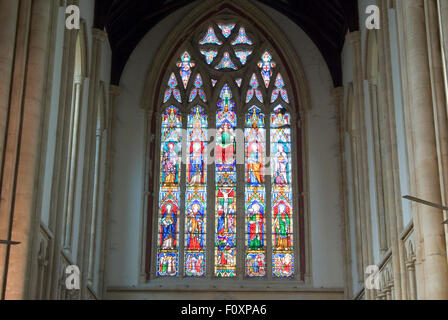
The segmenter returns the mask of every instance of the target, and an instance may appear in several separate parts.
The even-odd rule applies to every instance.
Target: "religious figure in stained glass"
[[[177,211],[177,207],[173,203],[169,202],[163,205],[161,209],[162,214],[161,223],[162,232],[161,233],[161,237],[162,249],[167,250],[171,250],[175,249],[176,244],[177,224],[177,218],[178,214]]]

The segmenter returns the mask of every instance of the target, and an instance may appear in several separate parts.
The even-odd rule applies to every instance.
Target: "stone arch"
[[[300,229],[294,231],[297,236],[297,245],[300,246],[297,265],[300,265],[300,279],[305,281],[305,274],[311,275],[311,268],[310,241],[308,232],[309,228],[309,215],[308,210],[309,194],[303,191],[310,188],[304,185],[307,176],[307,172],[304,164],[306,157],[307,150],[303,147],[305,139],[306,118],[304,114],[311,109],[310,94],[308,84],[302,64],[295,51],[284,34],[274,22],[258,8],[250,3],[237,4],[234,0],[220,1],[217,5],[215,1],[204,1],[192,10],[169,34],[159,48],[146,77],[141,103],[141,107],[147,111],[149,134],[153,137],[157,137],[158,124],[160,112],[159,106],[163,107],[167,105],[161,103],[164,88],[171,73],[176,71],[172,67],[173,63],[188,46],[186,41],[198,26],[217,16],[228,16],[239,17],[251,25],[270,45],[278,60],[283,67],[282,75],[288,79],[292,108],[288,110],[291,114],[294,126],[298,123],[296,136],[294,148],[298,150],[293,161],[295,165],[294,179],[297,183],[297,187],[294,193],[299,202],[296,206],[299,215],[295,228]],[[145,253],[152,252],[150,239],[154,223],[149,221],[155,217],[150,217],[158,195],[150,184],[147,217],[146,248]],[[154,139],[154,145],[150,147],[150,158],[155,159],[158,155],[158,139]],[[146,257],[146,268],[147,280],[152,272],[149,266],[155,263],[150,258]],[[178,89],[183,90],[182,85],[178,80]],[[246,108],[246,104],[242,103],[240,105]],[[154,161],[153,165],[157,166],[158,162]],[[217,86],[221,86],[225,83],[218,83]],[[235,83],[228,83],[234,87]],[[149,170],[157,172],[151,168]]]

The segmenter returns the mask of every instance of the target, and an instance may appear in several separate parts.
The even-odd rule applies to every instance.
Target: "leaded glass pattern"
[[[173,106],[169,106],[162,115],[161,136],[161,162],[159,208],[158,229],[157,276],[177,276],[179,271],[179,215],[180,193],[179,183],[182,135],[181,130],[181,117],[179,114],[179,109]]]
[[[289,112],[288,80],[280,64],[274,61],[275,53],[264,45],[253,31],[243,24],[224,19],[225,23],[206,25],[202,32],[193,36],[194,42],[180,49],[167,72],[169,76],[167,86],[162,88],[161,139],[159,179],[160,183],[157,213],[156,276],[162,277],[263,279],[290,278],[295,277],[296,267],[294,220],[292,158],[292,139],[291,116]],[[213,140],[214,152],[210,155],[207,150]],[[211,155],[216,160],[207,166],[207,158]],[[237,155],[240,151],[242,163],[237,162]],[[256,52],[263,53],[260,59]],[[260,46],[264,47],[263,51],[258,50]],[[243,149],[238,152],[237,145]]]
[[[246,255],[245,260],[245,272],[248,277],[264,277],[266,274],[266,228],[265,224],[266,214],[266,197],[264,175],[263,160],[265,153],[266,142],[265,135],[265,116],[257,106],[252,106],[246,115],[245,126],[245,173],[246,177],[245,198],[246,241],[245,246]]]
[[[187,127],[187,150],[188,154],[187,158],[185,219],[185,251],[184,260],[185,276],[196,277],[200,277],[205,276],[206,264],[206,230],[207,206],[206,202],[207,196],[207,182],[206,184],[207,171],[206,152],[208,140],[207,132],[208,128],[208,122],[206,113],[203,107],[199,106],[194,106],[188,116]]]
[[[272,218],[273,276],[281,278],[290,277],[294,276],[294,256],[293,215],[292,189],[291,172],[291,130],[290,115],[282,105],[275,107],[271,115],[271,142],[272,194]]]
[[[236,150],[236,140],[235,131],[237,124],[237,120],[235,110],[235,104],[232,98],[232,91],[226,83],[221,90],[220,97],[217,107],[216,125],[217,129],[216,137],[215,160],[216,185],[215,238],[215,276],[220,277],[236,277],[236,229],[237,225],[236,208],[236,160],[235,156]]]

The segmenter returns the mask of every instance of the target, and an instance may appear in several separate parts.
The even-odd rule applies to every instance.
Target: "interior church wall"
[[[39,206],[42,228],[41,233],[45,233],[53,244],[58,238],[57,234],[61,233],[56,222],[66,223],[61,219],[63,212],[55,212],[55,199],[62,196],[63,190],[55,190],[53,184],[61,174],[55,169],[61,160],[56,157],[58,142],[61,138],[60,114],[63,109],[63,102],[61,102],[61,95],[64,91],[62,79],[67,71],[67,54],[65,38],[70,33],[65,29],[66,18],[65,5],[58,8],[57,21],[55,28],[55,39],[54,56],[50,62],[52,71],[49,100],[44,138],[45,161],[42,176],[42,194]],[[80,31],[85,37],[86,42],[84,44],[86,52],[84,63],[88,72],[87,77],[83,80],[80,110],[76,179],[74,192],[73,229],[73,241],[70,250],[62,250],[56,253],[55,262],[59,259],[68,259],[70,264],[81,266],[88,258],[88,250],[85,245],[86,233],[81,237],[82,232],[89,229],[90,222],[86,220],[85,213],[88,209],[81,208],[87,183],[85,179],[85,164],[91,160],[87,150],[90,137],[87,137],[88,125],[92,122],[90,109],[97,106],[90,104],[89,99],[95,89],[91,82],[94,39],[93,38],[94,1],[88,0],[80,0],[78,4],[80,9],[82,27]],[[96,232],[95,261],[93,284],[90,289],[95,297],[100,295],[102,273],[100,268],[102,253],[102,216],[104,192],[104,184],[100,182],[98,215]],[[101,50],[99,72],[97,78],[102,84],[103,92],[95,92],[98,97],[101,93],[104,97],[105,112],[107,111],[112,53],[107,40],[102,43]],[[105,136],[102,142],[102,163],[100,167],[102,171],[100,180],[104,183],[107,141]],[[49,283],[47,289],[54,288],[59,270],[53,270],[53,282],[48,278]],[[64,258],[59,258],[62,252],[64,251]],[[82,294],[86,294],[85,287]],[[51,295],[57,294],[54,290]],[[82,271],[87,273],[87,269]]]
[[[405,97],[402,91],[402,78],[403,58],[400,54],[400,42],[396,20],[396,12],[392,1],[360,0],[358,3],[359,7],[360,27],[357,35],[347,35],[347,39],[355,37],[359,39],[361,51],[361,64],[354,60],[354,47],[352,41],[346,41],[343,50],[342,58],[343,72],[343,83],[345,94],[344,116],[346,121],[345,136],[345,159],[347,171],[347,212],[349,219],[349,230],[348,247],[350,251],[350,258],[351,278],[350,285],[352,292],[351,298],[364,297],[365,268],[369,265],[375,265],[380,267],[381,273],[389,268],[392,273],[391,252],[393,244],[390,242],[386,251],[381,248],[380,237],[384,237],[385,232],[389,238],[394,231],[390,224],[389,215],[398,220],[395,232],[406,240],[408,229],[412,222],[411,202],[400,198],[410,193],[410,179],[407,143],[409,132],[406,131],[404,115]],[[353,164],[350,156],[352,152],[349,128],[349,112],[347,104],[347,97],[350,87],[356,80],[354,76],[358,67],[362,69],[362,92],[364,99],[361,106],[356,103],[352,106],[363,113],[365,123],[356,128],[358,135],[362,135],[363,129],[366,138],[365,151],[367,155],[367,174],[369,210],[366,214],[370,227],[358,219],[353,203],[356,192],[364,193],[356,186],[352,170]],[[388,94],[391,95],[394,118],[391,124],[391,139],[382,132],[383,137],[380,143],[388,146],[382,157],[397,157],[394,169],[398,187],[394,192],[390,181],[385,181],[386,189],[394,194],[384,192],[384,197],[399,197],[399,205],[395,211],[389,211],[386,205],[385,230],[381,228],[379,218],[381,206],[377,199],[377,185],[384,177],[378,175],[375,171],[375,139],[373,127],[376,122],[380,122],[380,129],[387,125],[388,117],[378,119],[376,112],[384,113],[387,109],[384,105]],[[383,91],[380,83],[374,83],[378,91],[378,95],[372,95],[372,85],[368,76],[368,57],[373,52],[368,38],[370,32],[376,32],[377,46],[383,46],[377,50],[384,50],[383,54],[390,55],[390,63],[386,64],[384,55],[379,70],[384,73],[378,76],[380,81],[391,77],[390,87]],[[384,44],[378,44],[381,30],[369,30],[365,27],[366,9],[369,5],[377,5],[383,9],[381,17],[388,26],[388,41]],[[402,247],[402,238],[394,251],[395,263],[403,263],[403,258],[399,252]],[[362,233],[367,234],[363,240],[355,235]],[[395,268],[395,277],[398,274]],[[365,214],[361,209],[360,213]]]
[[[145,112],[140,107],[140,100],[148,69],[157,49],[165,37],[178,21],[191,9],[191,5],[172,13],[149,32],[134,51],[125,68],[120,85],[121,92],[116,104],[115,135],[114,145],[112,201],[108,231],[110,239],[107,255],[107,284],[112,291],[116,289],[138,287],[141,269],[141,239],[145,236],[146,228],[142,227],[143,215],[147,211],[143,207],[143,198],[146,185],[144,167],[145,157]],[[312,262],[312,288],[332,288],[342,290],[344,283],[343,270],[339,176],[337,125],[336,108],[331,95],[332,81],[327,66],[317,48],[301,29],[280,13],[257,3],[260,8],[274,20],[285,33],[302,61],[309,84],[312,106],[306,114],[308,127],[308,159],[310,188],[309,192],[311,252]]]

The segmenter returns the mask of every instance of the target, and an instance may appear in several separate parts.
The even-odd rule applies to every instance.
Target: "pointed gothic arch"
[[[160,153],[160,116],[170,105],[175,106],[182,116],[184,124],[189,110],[194,104],[200,104],[207,112],[209,119],[215,120],[216,105],[223,87],[228,86],[236,103],[235,111],[238,119],[243,120],[245,114],[252,105],[259,107],[267,118],[266,127],[269,127],[269,120],[274,107],[281,106],[290,116],[293,140],[292,163],[294,167],[291,184],[291,200],[294,204],[295,214],[292,233],[297,241],[297,246],[293,248],[296,261],[296,271],[291,274],[295,279],[303,282],[310,277],[310,245],[308,237],[308,197],[303,196],[307,177],[305,167],[306,150],[302,148],[306,132],[306,118],[304,114],[310,107],[308,86],[301,63],[285,36],[274,23],[253,5],[245,3],[244,8],[235,6],[231,1],[225,1],[212,8],[199,5],[173,30],[159,49],[148,74],[142,99],[142,107],[148,111],[148,130],[151,137],[156,137],[149,148],[150,158],[155,159]],[[208,61],[206,56],[199,51],[197,44],[206,33],[210,25],[213,25],[215,34],[224,32],[218,27],[230,22],[235,24],[231,38],[235,38],[239,28],[247,26],[247,35],[253,42],[250,48],[255,48],[246,61],[237,56],[234,50],[230,50],[232,45],[225,35],[219,35],[222,48]],[[157,232],[158,198],[159,190],[150,183],[148,193],[146,225],[145,271],[148,280],[157,277],[157,272],[154,267],[157,263],[156,254],[157,246],[152,235]],[[269,85],[265,85],[260,73],[258,62],[267,51],[277,66],[271,76]],[[178,64],[186,51],[196,66],[189,76],[190,80],[185,87],[179,73]],[[196,100],[187,101],[197,74],[201,74],[207,102]],[[246,93],[249,88],[252,74],[256,75],[263,102],[253,97],[251,101],[246,101]],[[217,68],[220,61],[227,56],[235,66],[231,68],[233,74],[220,72]],[[150,181],[160,178],[160,162],[153,160],[154,167],[150,168]],[[212,273],[213,263],[208,256],[206,276]],[[177,257],[179,265],[177,275],[183,275],[182,258]],[[183,99],[167,97],[166,88],[171,91],[170,95],[181,95]],[[283,83],[280,87],[274,86],[279,74]],[[245,272],[241,265],[242,258],[238,257],[240,263],[238,275]],[[181,224],[178,230],[181,240],[184,235]],[[170,89],[169,82],[173,75],[176,81]],[[185,210],[182,198],[179,206],[180,210]],[[180,174],[179,187],[184,188],[182,179]],[[269,258],[268,266],[272,268],[272,258]],[[237,127],[244,129],[243,121]],[[216,80],[213,84],[205,79]],[[282,89],[289,94],[284,96]],[[277,97],[272,99],[274,91]],[[183,247],[182,240],[178,244]],[[268,225],[272,227],[273,221]],[[242,83],[237,83],[240,78]],[[182,146],[185,147],[183,138]]]

